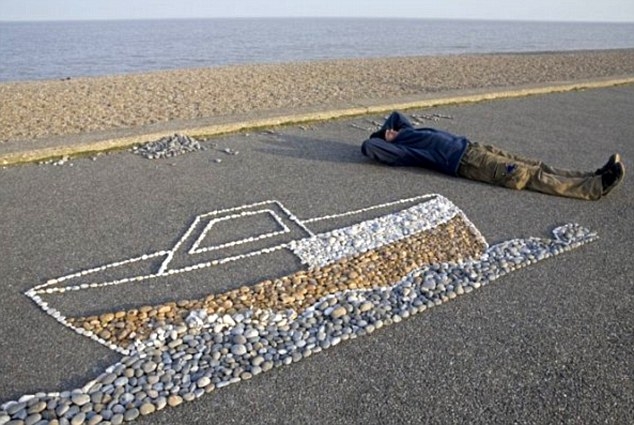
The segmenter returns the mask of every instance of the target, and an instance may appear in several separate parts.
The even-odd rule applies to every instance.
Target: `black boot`
[[[617,161],[611,168],[606,171],[601,175],[602,181],[603,190],[602,195],[605,196],[621,182],[624,176],[625,170],[623,164]]]
[[[620,163],[621,162],[621,158],[619,154],[615,153],[609,157],[609,159],[605,165],[595,171],[595,175],[601,175],[612,168],[616,163]]]

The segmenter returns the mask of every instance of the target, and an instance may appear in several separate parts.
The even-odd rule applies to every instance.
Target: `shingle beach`
[[[43,81],[1,83],[0,88],[0,143],[37,140],[49,137],[137,127],[174,121],[188,122],[206,118],[248,113],[316,107],[333,107],[402,96],[411,96],[459,90],[509,87],[634,75],[634,49],[617,50],[522,54],[471,55],[342,60],[280,64],[249,65],[157,72],[153,73]]]

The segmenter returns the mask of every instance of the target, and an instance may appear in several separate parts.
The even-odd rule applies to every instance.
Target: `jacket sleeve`
[[[384,164],[396,166],[405,165],[411,165],[411,159],[405,147],[391,143],[379,138],[371,138],[364,141],[361,147],[362,154],[372,159]]]
[[[385,133],[387,129],[392,129],[398,131],[404,128],[413,128],[412,124],[407,117],[403,114],[397,111],[395,111],[387,118],[380,130],[371,134],[369,138],[379,138],[385,140]]]

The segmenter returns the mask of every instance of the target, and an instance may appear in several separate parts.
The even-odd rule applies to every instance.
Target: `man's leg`
[[[527,189],[553,195],[590,200],[596,200],[602,196],[603,188],[601,176],[593,173],[571,173],[560,175],[550,171],[557,170],[545,166],[538,161],[516,161],[517,157],[513,157],[509,155],[502,155],[489,147],[473,144],[467,148],[458,170],[458,174],[463,177],[518,190]]]
[[[520,156],[503,150],[491,145],[482,145],[476,144],[488,152],[506,158],[511,161],[524,164],[528,166],[537,166],[545,172],[553,175],[572,177],[582,177],[596,175],[596,172],[592,171],[580,171],[557,168],[549,166],[541,161],[530,158]]]

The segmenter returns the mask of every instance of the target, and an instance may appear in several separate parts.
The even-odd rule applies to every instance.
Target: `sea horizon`
[[[140,21],[144,22],[149,21],[199,21],[222,20],[373,20],[377,21],[394,20],[431,21],[498,22],[552,23],[575,24],[634,24],[634,21],[594,21],[588,20],[528,19],[494,19],[472,18],[441,18],[437,17],[431,18],[391,17],[386,18],[373,16],[262,16],[258,17],[240,16],[234,17],[181,17],[159,18],[126,18],[104,19],[46,19],[24,20],[6,20],[0,19],[0,23],[28,23],[81,22],[119,22]]]
[[[634,23],[621,22],[541,21],[393,18],[358,17],[354,18],[274,17],[244,18],[205,18],[42,21],[0,21],[0,56],[4,58],[0,66],[0,82],[43,80],[141,73],[166,70],[215,67],[230,65],[305,62],[338,59],[350,59],[468,54],[537,53],[634,48]]]

